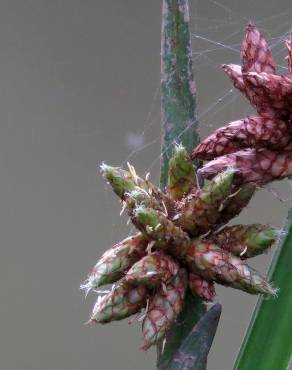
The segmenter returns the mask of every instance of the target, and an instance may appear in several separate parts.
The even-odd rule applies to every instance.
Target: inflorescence
[[[163,191],[150,182],[148,176],[144,179],[138,176],[133,166],[128,165],[128,170],[103,164],[100,171],[121,201],[138,232],[116,244],[102,255],[82,286],[85,291],[96,290],[102,285],[113,284],[111,290],[99,296],[92,312],[89,322],[104,323],[125,318],[143,312],[143,349],[147,349],[164,338],[171,323],[175,321],[182,309],[187,288],[205,301],[212,301],[215,296],[214,282],[253,294],[261,294],[274,297],[277,291],[257,272],[246,263],[247,259],[263,253],[275,243],[280,233],[273,226],[257,224],[225,226],[228,222],[239,214],[247,205],[259,186],[292,175],[292,75],[280,76],[275,74],[275,65],[268,44],[254,25],[248,25],[241,50],[242,65],[224,65],[223,69],[231,79],[235,87],[239,89],[256,109],[258,114],[232,122],[217,130],[194,149],[190,157],[182,145],[177,145],[170,163],[167,189]],[[210,161],[196,171],[192,161],[197,159]],[[289,69],[291,73],[291,42],[287,40]]]

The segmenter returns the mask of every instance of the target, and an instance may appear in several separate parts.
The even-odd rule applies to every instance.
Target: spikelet
[[[137,185],[137,179],[133,178],[132,174],[128,171],[122,169],[118,167],[114,167],[107,165],[104,162],[100,167],[102,175],[103,175],[111,186],[113,190],[116,194],[119,197],[123,200],[124,200],[125,194],[134,190]]]
[[[252,116],[232,122],[216,131],[201,142],[192,154],[192,159],[200,158],[199,159],[209,160],[227,154],[232,153],[244,148],[252,147],[256,148],[281,149],[285,147],[291,140],[291,127],[283,121],[268,115],[262,115],[260,116]]]
[[[162,283],[166,284],[178,273],[179,267],[178,263],[171,257],[167,255],[160,251],[148,255],[144,257],[134,264],[131,268],[127,273],[124,279],[125,282],[131,285],[136,286],[144,285],[149,288],[153,288],[158,286]]]
[[[258,30],[253,24],[249,24],[246,28],[246,33],[241,47],[241,51],[242,69],[244,73],[252,71],[257,72],[275,73],[276,69],[272,54],[267,42]]]
[[[146,302],[148,294],[147,288],[142,285],[137,287],[133,287],[122,282],[117,285],[113,287],[111,291],[102,297],[98,296],[98,299],[93,309],[90,319],[88,323],[100,323],[104,324],[109,322],[123,319],[128,317],[135,313],[139,312],[142,308],[146,306]]]
[[[251,99],[252,104],[255,106],[258,112],[268,112],[282,118],[289,118],[292,112],[291,102],[292,103],[292,76],[280,76],[263,72],[262,73],[250,72],[245,74],[245,80],[248,86],[252,89],[254,93]]]
[[[172,199],[179,200],[184,196],[188,194],[196,188],[196,178],[195,174],[194,167],[188,154],[185,148],[181,145],[175,147],[173,155],[169,162],[169,171],[167,192]]]
[[[115,245],[103,254],[94,267],[88,277],[84,284],[81,285],[81,288],[87,291],[94,289],[103,285],[115,282],[123,277],[124,273],[136,262],[146,255],[146,249],[148,242],[140,232],[123,240]]]
[[[146,350],[151,346],[155,344],[165,336],[172,322],[174,322],[181,311],[183,306],[183,302],[187,285],[187,273],[185,269],[181,268],[176,276],[169,284],[159,289],[153,297],[149,299],[149,303],[143,325],[143,332],[144,340],[142,349]]]
[[[194,296],[198,296],[204,300],[205,301],[209,302],[213,301],[216,294],[215,290],[214,283],[213,281],[208,281],[204,279],[200,276],[191,272],[189,274],[189,287],[191,291]]]
[[[266,41],[254,25],[249,24],[246,30],[246,34],[241,49],[242,67],[237,65],[223,65],[224,72],[229,76],[232,81],[234,86],[242,92],[256,109],[258,113],[268,114],[272,117],[274,116],[283,119],[290,119],[292,111],[291,105],[292,99],[292,80],[291,75],[283,76],[276,75],[275,66],[270,49]],[[288,48],[288,69],[291,65],[290,50],[290,41],[285,41]]]
[[[135,169],[132,165],[128,164],[129,171],[123,169],[119,167],[114,167],[107,165],[104,163],[100,166],[102,174],[111,186],[113,190],[119,198],[124,201],[127,199],[127,195],[133,191],[137,190],[139,191],[143,190],[151,196],[152,196],[155,201],[159,202],[163,202],[165,207],[171,211],[173,207],[173,204],[170,198],[160,190],[160,189],[150,182],[148,178],[143,179],[137,175]]]
[[[180,207],[179,212],[175,220],[175,221],[183,230],[188,232],[193,237],[207,232],[210,228],[210,226],[215,225],[219,218],[221,206],[231,193],[233,180],[235,172],[232,168],[230,168],[218,174],[212,181],[208,183],[200,190],[195,194],[187,197]]]
[[[156,248],[163,249],[165,250],[168,246],[172,253],[177,253],[182,257],[184,256],[190,243],[190,239],[187,233],[184,232],[181,228],[177,226],[162,213],[153,209],[141,206],[135,209],[134,214],[135,225],[150,239],[156,242],[155,243]]]
[[[290,176],[292,175],[292,151],[273,151],[265,149],[258,151],[255,149],[246,149],[242,150],[223,156],[219,157],[209,162],[198,171],[203,178],[211,178],[221,172],[230,167],[238,169],[235,175],[238,185],[246,183],[255,183],[261,185]]]
[[[215,281],[224,285],[245,291],[251,294],[260,294],[275,296],[277,291],[277,290],[271,287],[264,277],[260,275],[243,261],[232,254],[222,249],[213,243],[203,240],[198,239],[193,241],[191,246],[188,251],[185,258],[188,268],[193,272],[201,276],[207,280]]]
[[[279,236],[279,231],[276,229],[268,225],[254,224],[249,225],[238,225],[228,226],[224,228],[217,233],[212,235],[212,240],[220,246],[221,248],[226,250],[243,259],[253,257],[260,254],[264,252],[274,244],[277,240]]]

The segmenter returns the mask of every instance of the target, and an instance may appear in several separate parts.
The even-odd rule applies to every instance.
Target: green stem
[[[199,141],[199,137],[196,131],[197,124],[196,119],[196,92],[192,68],[192,56],[189,26],[189,15],[188,0],[163,0],[162,21],[161,54],[161,101],[163,132],[161,172],[160,186],[163,190],[167,182],[169,161],[172,155],[175,142],[182,143],[190,154]]]
[[[260,298],[257,304],[249,327],[234,367],[234,370],[286,370],[292,355],[292,270],[291,266],[292,262],[292,210],[290,210],[287,220],[286,230],[288,234],[283,239],[282,244],[275,254],[268,276],[275,286],[280,288],[277,299],[267,300]]]
[[[168,177],[169,160],[172,156],[175,143],[181,143],[189,153],[199,142],[199,136],[197,132],[196,109],[196,92],[192,68],[192,56],[189,25],[189,13],[188,0],[163,0],[162,21],[161,56],[161,101],[163,132],[162,155],[160,185],[161,189],[165,189]],[[199,345],[192,346],[193,340],[191,332],[196,323],[206,314],[206,308],[201,299],[194,297],[188,290],[185,300],[183,310],[177,321],[173,324],[168,333],[164,345],[160,343],[157,347],[157,366],[159,370],[166,369],[171,365],[171,369],[179,369],[179,365],[171,361],[178,352],[182,342],[189,338],[188,355],[204,359],[200,368],[204,370],[208,351],[212,343],[219,319],[210,321],[209,326],[214,328],[208,332],[202,332],[202,340]],[[200,336],[200,325],[196,330],[197,335]],[[183,369],[194,369],[192,365]],[[204,322],[209,320],[207,315]]]

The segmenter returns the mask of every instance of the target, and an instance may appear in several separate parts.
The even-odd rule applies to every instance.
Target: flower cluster
[[[266,42],[254,26],[249,24],[241,49],[242,66],[225,65],[224,70],[231,78],[235,86],[240,89],[256,108],[259,114],[233,122],[218,130],[206,139],[195,149],[190,157],[182,146],[176,146],[169,167],[168,185],[164,192],[149,181],[149,176],[142,178],[137,175],[135,170],[129,163],[128,170],[103,164],[100,171],[119,198],[137,230],[135,234],[116,244],[102,255],[82,286],[86,291],[97,290],[102,285],[113,284],[110,291],[99,295],[91,315],[89,322],[105,323],[122,319],[143,311],[143,349],[147,349],[164,337],[171,323],[175,320],[182,310],[186,289],[206,301],[213,301],[215,294],[214,282],[250,293],[274,297],[276,290],[264,278],[246,263],[246,259],[262,253],[272,246],[280,232],[268,225],[257,224],[225,226],[229,221],[238,215],[251,199],[258,185],[292,175],[292,161],[290,120],[292,113],[292,79],[288,76],[277,76],[271,53]],[[195,172],[192,159],[212,160]],[[291,53],[290,48],[288,62],[291,67]]]
[[[232,64],[223,66],[224,71],[231,79],[235,87],[241,91],[257,111],[257,115],[250,116],[230,123],[216,131],[202,142],[192,153],[192,159],[198,158],[210,160],[200,171],[200,175],[207,178],[231,166],[237,169],[237,182],[241,184],[249,182],[253,182],[261,185],[279,179],[292,175],[292,82],[291,67],[292,63],[291,40],[285,42],[288,49],[288,66],[289,74],[285,76],[276,74],[276,69],[272,54],[266,41],[254,25],[249,24],[247,28],[245,38],[242,44],[241,51],[242,66]]]

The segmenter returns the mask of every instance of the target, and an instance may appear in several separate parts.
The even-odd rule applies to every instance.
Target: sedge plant
[[[103,324],[137,315],[142,323],[142,349],[146,350],[152,346],[157,346],[158,357],[157,368],[170,370],[189,369],[206,369],[207,357],[217,326],[222,306],[216,304],[208,311],[204,302],[212,302],[216,296],[215,283],[240,290],[245,294],[257,294],[277,304],[278,287],[248,265],[248,259],[268,251],[278,240],[281,232],[270,225],[254,224],[244,225],[240,224],[228,225],[247,205],[261,186],[292,175],[292,75],[281,76],[276,74],[276,68],[268,44],[254,25],[248,24],[241,50],[242,65],[224,65],[223,70],[256,110],[255,114],[227,124],[200,142],[196,129],[196,91],[193,78],[189,24],[188,0],[163,0],[161,56],[161,84],[163,139],[161,176],[160,187],[150,182],[148,173],[145,177],[139,176],[131,164],[124,168],[101,164],[101,173],[121,202],[122,210],[126,212],[135,228],[135,232],[106,251],[96,263],[82,286],[85,291],[98,290],[104,285],[113,284],[106,294],[99,294],[88,322]],[[291,72],[291,45],[288,41],[288,64]],[[254,369],[238,365],[238,369]]]

